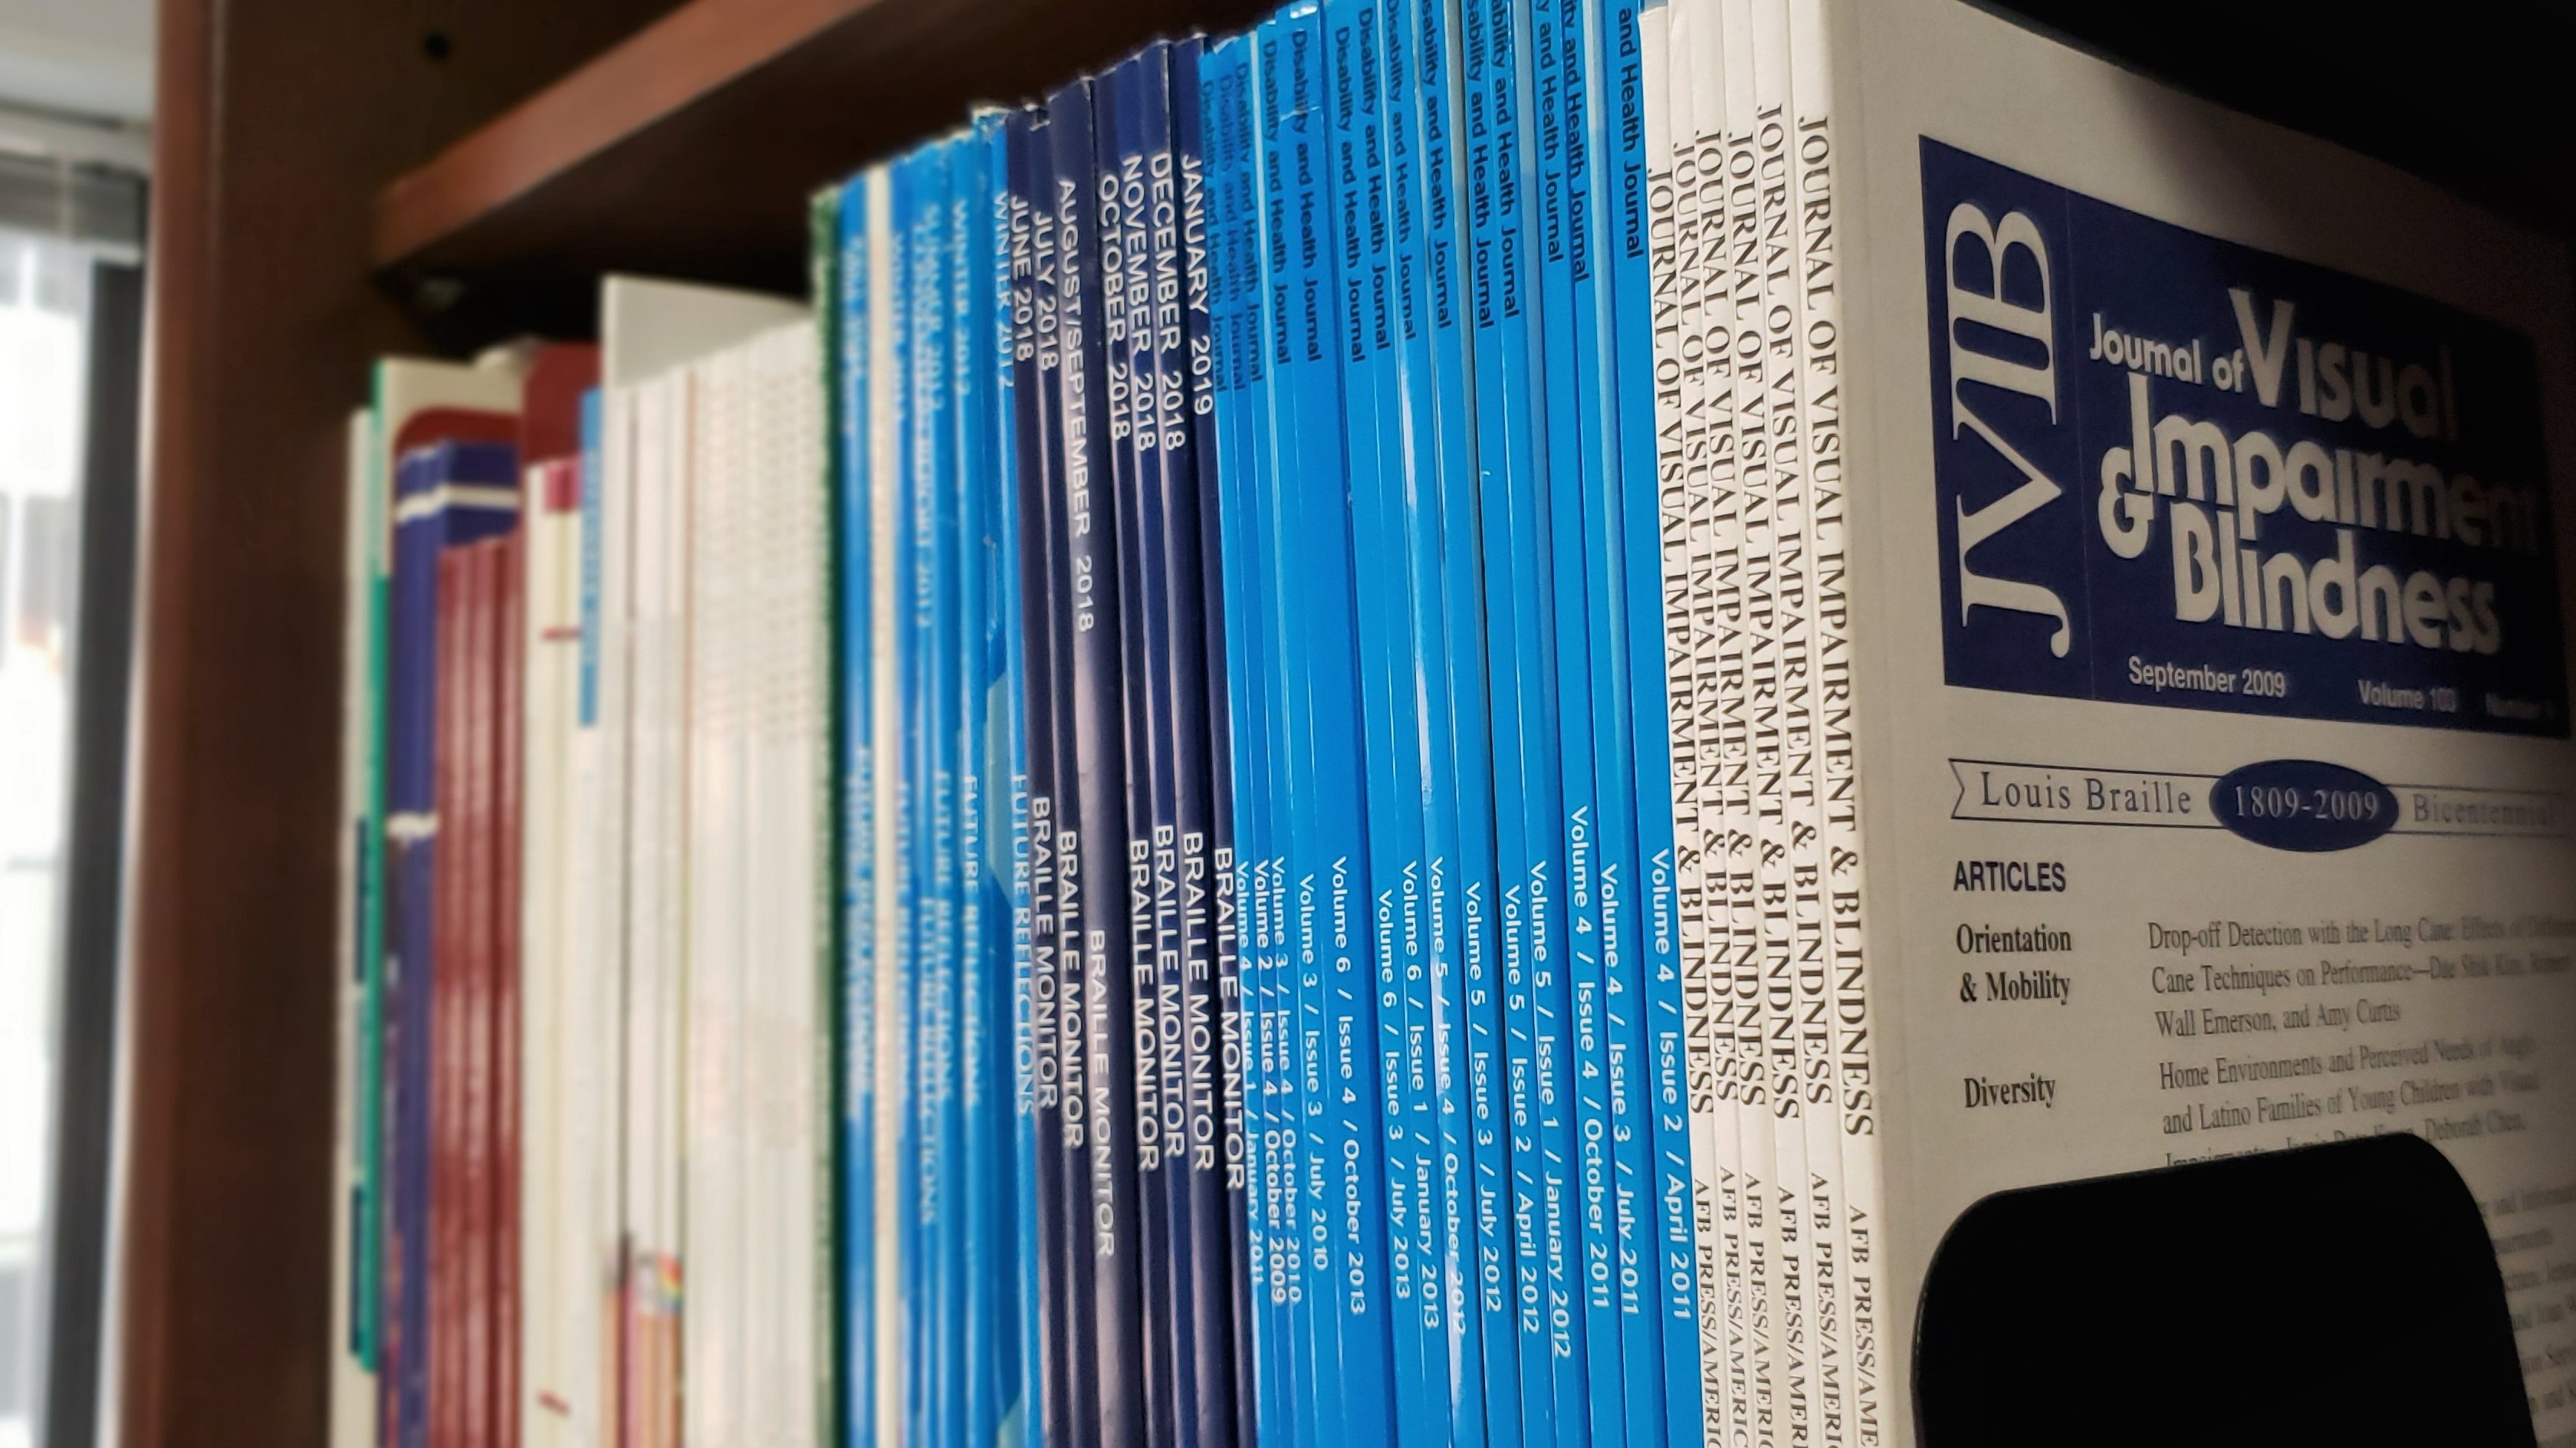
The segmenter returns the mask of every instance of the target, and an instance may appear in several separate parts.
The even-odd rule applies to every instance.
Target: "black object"
[[[59,1091],[55,1124],[47,1323],[46,1385],[38,1422],[47,1448],[87,1448],[98,1441],[99,1382],[105,1317],[127,774],[139,513],[140,416],[145,283],[139,267],[101,260],[93,265],[78,598],[72,655],[72,765],[66,830]]]
[[[2336,1445],[2421,1444],[2531,1448],[2535,1440],[2499,1269],[2477,1201],[2440,1151],[2413,1135],[2389,1135],[1995,1194],[1976,1203],[1951,1226],[1927,1271],[1914,1348],[1914,1398],[1920,1448],[2008,1448],[2024,1444]]]
[[[2564,48],[2536,42],[2535,11],[2512,0],[2448,0],[2439,7],[2413,7],[2399,25],[2371,25],[2348,0],[2160,0],[2153,4],[2111,4],[2096,0],[1968,0],[1977,5],[2121,66],[2234,109],[2325,139],[2409,171],[2561,241],[2576,239],[2576,172],[2565,163],[2576,150],[2576,109],[2565,104]],[[2384,98],[2401,94],[2411,103],[2390,105]]]

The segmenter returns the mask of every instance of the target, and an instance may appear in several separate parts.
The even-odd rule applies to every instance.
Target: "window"
[[[92,427],[104,417],[131,433],[135,398],[90,395],[102,374],[131,391],[132,244],[20,231],[0,206],[0,1448],[65,1441],[48,1430],[48,1397],[94,1391],[103,1223],[107,1065],[112,1048],[114,933],[81,943],[82,893],[114,892],[117,841],[84,839],[82,820],[95,836],[97,772],[105,771],[109,799],[121,801],[124,673],[130,620],[131,438],[101,450]],[[119,299],[108,348],[126,354],[125,365],[99,370],[101,278]],[[103,638],[88,637],[84,613],[103,584],[118,594]],[[102,463],[122,472],[104,516],[93,493]],[[104,697],[88,676],[103,668],[121,676]],[[87,536],[103,515],[120,538]],[[94,1402],[70,1415],[86,1426]]]

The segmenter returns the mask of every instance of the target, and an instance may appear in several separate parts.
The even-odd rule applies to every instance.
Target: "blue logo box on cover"
[[[2569,724],[2552,526],[2532,347],[2520,334],[2417,296],[2149,219],[1925,138],[1922,159],[1946,681],[1957,686],[2171,707],[2567,737]]]

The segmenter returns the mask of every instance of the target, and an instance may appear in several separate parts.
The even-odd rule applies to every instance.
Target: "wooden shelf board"
[[[617,268],[790,291],[803,285],[806,195],[879,156],[963,119],[976,101],[1021,99],[1157,36],[1240,28],[1267,7],[1244,0],[692,0],[388,185],[375,202],[372,263],[416,311],[455,313],[447,332],[482,338],[523,327],[579,328],[598,274]]]

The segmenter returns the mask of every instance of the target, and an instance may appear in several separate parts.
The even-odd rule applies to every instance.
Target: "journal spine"
[[[1571,1302],[1554,1302],[1562,1261],[1551,1262],[1548,1197],[1563,1203],[1563,1064],[1552,999],[1563,994],[1560,901],[1562,826],[1551,713],[1554,684],[1547,645],[1538,510],[1546,438],[1537,418],[1546,399],[1536,376],[1538,279],[1531,235],[1535,174],[1527,109],[1527,8],[1508,0],[1468,0],[1464,38],[1470,241],[1482,533],[1495,773],[1521,781],[1517,800],[1496,803],[1512,1184],[1512,1229],[1524,1438],[1551,1443],[1582,1429],[1583,1403],[1564,1394],[1560,1362],[1570,1364]]]
[[[922,543],[921,469],[920,295],[926,288],[916,239],[926,207],[925,158],[915,153],[892,167],[888,221],[889,285],[885,294],[887,397],[883,525],[887,581],[879,596],[884,608],[879,769],[886,775],[880,898],[885,914],[882,933],[878,1170],[887,1183],[880,1233],[879,1391],[882,1442],[907,1446],[919,1441],[923,1367],[920,1323],[927,1310],[920,1279],[919,1160],[920,1027],[918,958],[929,883],[919,841],[929,830],[922,813],[926,767],[918,711],[925,694],[918,599],[927,585]]]
[[[1082,803],[1075,637],[1078,616],[1072,569],[1071,503],[1076,444],[1068,437],[1064,369],[1068,342],[1078,350],[1082,333],[1063,327],[1066,279],[1079,282],[1078,257],[1066,253],[1061,207],[1083,204],[1089,169],[1089,117],[1080,116],[1079,171],[1070,199],[1063,195],[1056,154],[1063,146],[1051,104],[1032,123],[1032,269],[1039,425],[1045,440],[1040,484],[1041,532],[1035,535],[1045,568],[1053,802],[1048,832],[1055,921],[1057,1104],[1045,1140],[1066,1222],[1058,1256],[1067,1372],[1063,1415],[1071,1442],[1097,1448],[1103,1428],[1100,1375],[1077,1367],[1098,1360],[1099,1330],[1088,1141],[1091,984],[1082,863]]]
[[[523,891],[526,729],[525,554],[534,541],[524,523],[495,543],[495,623],[493,886],[492,1305],[492,1442],[496,1448],[518,1448],[522,1436],[523,1232],[523,1108],[527,1094],[523,1055],[525,982],[520,924]]]
[[[1009,443],[1001,410],[1008,344],[1005,298],[1007,271],[997,250],[996,202],[1007,198],[1002,111],[979,111],[962,154],[955,207],[961,234],[959,252],[960,614],[964,663],[960,812],[963,969],[959,991],[961,1170],[966,1225],[962,1247],[964,1436],[969,1443],[996,1444],[1006,1418],[1017,1409],[1020,1307],[1012,1214],[1014,1098],[1009,1088],[1015,1015],[1013,798],[1017,783],[1011,756],[1007,617],[1012,596],[1001,568],[1001,538],[1009,526],[1002,508]]]
[[[1877,1224],[1883,1216],[1866,929],[1866,891],[1857,749],[1848,521],[1847,385],[1842,377],[1843,275],[1833,226],[1837,158],[1831,41],[1827,12],[1820,0],[1791,0],[1789,11],[1795,152],[1800,180],[1796,227],[1801,274],[1800,389],[1806,456],[1816,742],[1813,767],[1820,820],[1816,859],[1823,899],[1817,978],[1806,993],[1834,1024],[1829,1036],[1809,1036],[1802,1067],[1828,1084],[1814,1098],[1825,1134],[1810,1126],[1811,1151],[1841,1170],[1832,1192],[1815,1201],[1816,1231],[1835,1251],[1841,1397],[1828,1403],[1850,1427],[1847,1442],[1866,1442],[1886,1419],[1881,1399]]]
[[[1586,382],[1598,360],[1588,293],[1588,202],[1574,0],[1529,0],[1526,6],[1528,103],[1537,189],[1538,325],[1543,435],[1533,513],[1539,535],[1535,607],[1543,610],[1544,648],[1551,662],[1555,776],[1560,808],[1561,919],[1552,988],[1539,991],[1539,1059],[1556,1065],[1561,1111],[1549,1115],[1549,1087],[1540,1093],[1545,1204],[1568,1203],[1567,1212],[1542,1216],[1551,1313],[1562,1313],[1556,1372],[1560,1433],[1611,1448],[1624,1444],[1617,1310],[1609,1289],[1611,1176],[1604,1022],[1603,930],[1604,834],[1595,784],[1595,743],[1590,706],[1596,675],[1588,623],[1584,511],[1589,442],[1600,435],[1596,393]]]
[[[1649,1235],[1641,1260],[1660,1359],[1663,1434],[1680,1448],[1704,1441],[1701,1342],[1682,967],[1687,908],[1699,898],[1682,887],[1697,841],[1684,845],[1676,798],[1675,709],[1688,707],[1688,685],[1675,691],[1668,681],[1691,678],[1688,652],[1667,645],[1668,613],[1664,422],[1677,412],[1678,278],[1668,60],[1669,8],[1659,2],[1640,9],[1629,0],[1602,0],[1602,48],[1611,80],[1607,164],[1612,207],[1607,257],[1615,318],[1620,440],[1616,516],[1625,567],[1623,609],[1639,854],[1640,1083],[1649,1167],[1642,1224]]]
[[[1274,881],[1286,1012],[1287,1111],[1295,1129],[1282,1148],[1290,1170],[1285,1215],[1290,1219],[1295,1415],[1310,1433],[1329,1420],[1343,1353],[1341,1322],[1331,1286],[1333,1254],[1326,1155],[1340,1140],[1326,1081],[1327,1002],[1310,878],[1317,856],[1316,783],[1308,744],[1314,723],[1303,655],[1311,639],[1290,624],[1292,562],[1300,552],[1290,535],[1290,497],[1302,444],[1312,445],[1314,423],[1301,418],[1298,373],[1306,367],[1307,247],[1312,206],[1298,203],[1313,188],[1316,156],[1302,133],[1318,31],[1311,5],[1266,20],[1257,34],[1256,70],[1260,123],[1261,254],[1266,268],[1262,321],[1266,374],[1255,415],[1259,439],[1255,491],[1266,634],[1276,722],[1277,825],[1282,841]],[[1337,413],[1321,434],[1338,450]]]
[[[1402,398],[1397,394],[1382,135],[1381,44],[1375,0],[1328,0],[1323,9],[1331,258],[1336,306],[1331,322],[1331,348],[1340,370],[1346,510],[1332,520],[1347,542],[1368,869],[1359,876],[1371,959],[1378,1092],[1364,1097],[1372,1142],[1383,1151],[1385,1269],[1376,1310],[1386,1325],[1397,1437],[1412,1444],[1434,1431],[1415,1253],[1422,1206],[1412,1125],[1415,1080],[1406,1071],[1411,1016],[1406,991],[1421,971],[1422,793],[1419,765],[1407,756],[1416,736],[1399,511],[1392,496],[1402,477]]]
[[[1080,880],[1080,934],[1085,954],[1083,1179],[1091,1228],[1092,1294],[1101,1448],[1142,1448],[1147,1441],[1148,1389],[1142,1310],[1146,1251],[1138,1233],[1137,1046],[1141,1034],[1128,906],[1129,801],[1120,619],[1121,571],[1107,433],[1106,347],[1101,324],[1102,270],[1093,194],[1098,177],[1092,82],[1075,82],[1049,97],[1050,130],[1054,139],[1056,224],[1061,252],[1058,379],[1064,419],[1066,570],[1062,596],[1071,627],[1072,684],[1081,832],[1059,859]]]
[[[430,872],[431,926],[424,1036],[428,1054],[426,1115],[427,1385],[421,1426],[429,1448],[467,1448],[462,1426],[468,1403],[464,1326],[469,1244],[466,1237],[467,1061],[471,1009],[470,924],[466,896],[470,839],[471,633],[469,559],[462,550],[441,547],[436,554],[435,673],[429,690],[434,719],[432,828],[438,833]]]
[[[1153,148],[1147,136],[1150,51],[1131,56],[1094,81],[1096,174],[1091,195],[1101,281],[1098,294],[1117,591],[1115,608],[1124,717],[1126,828],[1122,841],[1134,1048],[1133,1103],[1139,1265],[1145,1330],[1140,1343],[1146,1388],[1145,1428],[1151,1448],[1184,1448],[1183,1345],[1194,1335],[1179,1270],[1187,1251],[1185,1167],[1178,1161],[1180,1074],[1177,971],[1165,972],[1164,931],[1168,916],[1160,881],[1175,808],[1168,654],[1155,407],[1157,371],[1152,341],[1152,275],[1144,190]]]
[[[1473,1167],[1465,1111],[1456,872],[1457,797],[1446,744],[1453,732],[1445,611],[1440,588],[1439,496],[1444,454],[1458,439],[1443,438],[1424,219],[1423,107],[1414,8],[1407,0],[1373,0],[1388,274],[1392,391],[1399,404],[1386,502],[1390,589],[1403,615],[1405,706],[1395,738],[1420,799],[1420,878],[1415,907],[1419,945],[1403,994],[1409,1018],[1403,1061],[1417,1208],[1411,1247],[1417,1327],[1422,1335],[1427,1421],[1434,1430],[1484,1438],[1485,1392],[1467,1281],[1472,1229],[1466,1200]]]
[[[1597,810],[1601,1060],[1611,1166],[1607,1254],[1595,1252],[1587,1261],[1608,1277],[1588,1284],[1596,1302],[1605,1292],[1616,1314],[1617,1373],[1594,1371],[1595,1400],[1609,1376],[1625,1436],[1639,1444],[1659,1444],[1665,1438],[1661,1291],[1648,1262],[1655,1249],[1652,1118],[1645,1096],[1647,960],[1653,937],[1653,876],[1641,847],[1632,659],[1627,621],[1631,567],[1620,515],[1631,418],[1621,399],[1632,388],[1651,406],[1650,376],[1632,370],[1620,347],[1620,265],[1635,177],[1618,155],[1615,130],[1636,111],[1634,19],[1622,8],[1623,29],[1606,31],[1604,14],[1617,0],[1579,0],[1564,18],[1569,86],[1564,105],[1570,162],[1579,163],[1574,241],[1578,371],[1592,386],[1585,397],[1582,490],[1583,596],[1593,675],[1589,697]],[[1624,90],[1616,82],[1621,47],[1631,60]],[[1660,678],[1660,648],[1644,664]]]
[[[1058,773],[1051,573],[1046,545],[1048,496],[1053,478],[1039,362],[1039,212],[1042,205],[1043,114],[1022,108],[1005,121],[1007,188],[997,220],[1006,299],[1005,424],[1012,432],[1002,575],[1014,582],[1011,644],[1019,795],[1015,808],[1022,893],[1020,939],[1019,1149],[1024,1298],[1027,1448],[1069,1443],[1064,1252],[1068,1225],[1060,1153],[1059,1012],[1062,1006],[1056,909],[1055,830]]]
[[[1379,1039],[1367,826],[1363,704],[1346,497],[1345,390],[1335,346],[1346,322],[1329,238],[1334,205],[1328,28],[1313,6],[1285,11],[1283,170],[1290,216],[1290,358],[1283,371],[1295,423],[1281,432],[1282,548],[1297,569],[1290,637],[1291,686],[1306,696],[1302,773],[1314,782],[1298,826],[1311,845],[1292,885],[1317,1028],[1309,1054],[1309,1089],[1322,1096],[1324,1178],[1309,1178],[1327,1229],[1333,1291],[1317,1305],[1334,1320],[1339,1355],[1333,1371],[1317,1365],[1317,1421],[1345,1421],[1360,1444],[1392,1441],[1398,1420],[1387,1289],[1385,1228],[1377,1213],[1345,1205],[1385,1201],[1381,1058],[1366,1045]]]
[[[1222,615],[1211,595],[1215,521],[1206,151],[1199,107],[1204,43],[1191,37],[1165,50],[1159,180],[1149,168],[1147,210],[1154,274],[1153,317],[1165,582],[1176,762],[1174,862],[1168,887],[1176,919],[1189,1253],[1184,1263],[1192,1323],[1189,1387],[1197,1439],[1209,1448],[1244,1440],[1250,1384],[1239,1377],[1248,1305],[1240,1266],[1243,1230],[1239,964],[1236,960],[1230,795],[1217,778],[1216,761],[1224,747]]]
[[[876,817],[873,600],[878,562],[873,553],[871,498],[880,481],[873,470],[875,308],[872,250],[881,244],[882,218],[870,216],[871,177],[863,174],[839,190],[829,223],[837,257],[832,274],[833,465],[831,471],[833,650],[838,686],[833,709],[837,772],[836,1066],[832,1094],[836,1135],[833,1359],[840,1388],[834,1408],[842,1436],[855,1446],[873,1432],[876,1354],[872,1309],[876,1268],[874,1018],[877,987],[875,861]]]
[[[1266,368],[1254,60],[1258,39],[1240,35],[1216,43],[1206,62],[1203,124],[1212,177],[1213,417],[1219,452],[1208,519],[1217,527],[1212,576],[1223,592],[1211,636],[1211,681],[1224,689],[1218,802],[1231,798],[1243,1019],[1242,1105],[1247,1139],[1244,1272],[1252,1296],[1248,1364],[1252,1381],[1252,1442],[1295,1442],[1294,1270],[1299,1249],[1287,1200],[1294,1174],[1284,1146],[1297,1127],[1288,1103],[1287,1032],[1290,1016],[1279,954],[1275,885],[1283,836],[1279,819],[1271,674],[1277,654],[1270,638],[1254,470],[1261,465]]]
[[[1466,1203],[1452,1207],[1469,1222],[1469,1300],[1460,1316],[1473,1315],[1485,1387],[1478,1403],[1485,1440],[1495,1448],[1510,1448],[1523,1440],[1522,1378],[1514,1261],[1510,1097],[1503,1017],[1503,972],[1497,868],[1496,757],[1488,656],[1482,522],[1478,494],[1483,465],[1475,401],[1483,381],[1475,366],[1477,279],[1491,274],[1470,264],[1464,158],[1468,150],[1458,0],[1412,0],[1424,244],[1424,308],[1431,344],[1439,470],[1434,490],[1439,548],[1437,582],[1446,672],[1450,785],[1453,791],[1456,867],[1453,916],[1461,1010],[1455,1047],[1470,1148]]]

